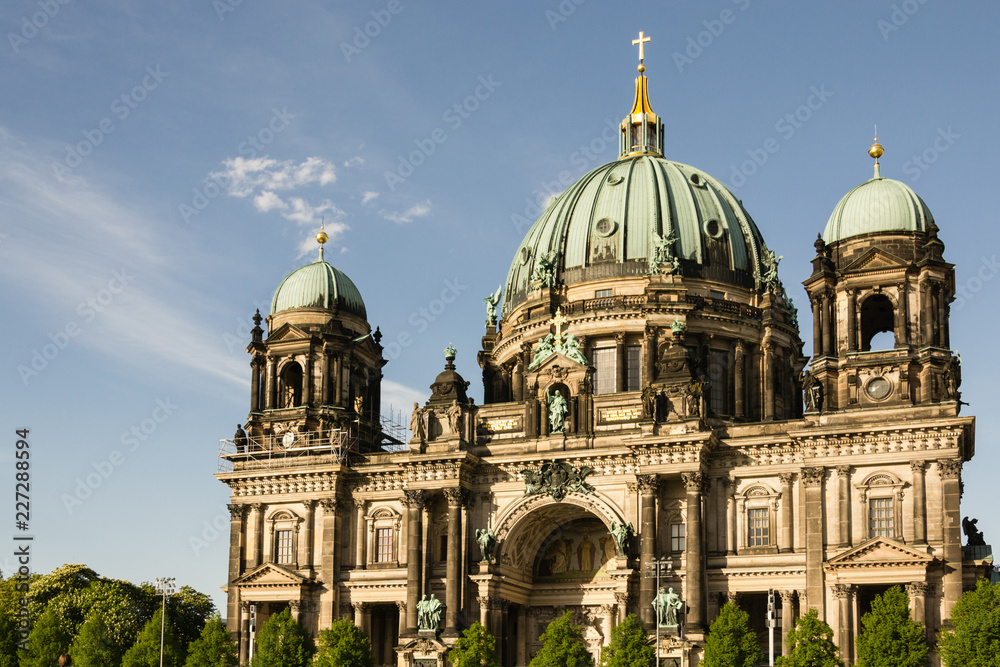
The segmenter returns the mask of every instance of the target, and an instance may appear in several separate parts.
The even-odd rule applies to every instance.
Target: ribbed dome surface
[[[647,274],[650,255],[658,239],[675,235],[674,253],[680,258],[684,277],[702,278],[755,289],[761,288],[763,240],[755,224],[734,195],[719,181],[695,168],[656,156],[645,155],[621,159],[593,170],[555,199],[530,229],[516,255],[508,275],[504,298],[504,313],[525,299],[540,257],[558,251],[557,272],[559,280],[568,285],[610,277]]]
[[[826,226],[823,236],[825,243],[833,243],[853,236],[877,232],[906,231],[926,231],[928,225],[934,219],[926,204],[910,187],[900,181],[882,178],[874,178],[855,187],[842,198],[835,208]]]
[[[271,314],[290,309],[303,308],[338,309],[366,319],[366,309],[359,290],[345,274],[321,259],[311,264],[296,269],[284,279],[275,292],[271,306]]]

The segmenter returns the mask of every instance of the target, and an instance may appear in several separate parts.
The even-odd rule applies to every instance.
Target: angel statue
[[[502,285],[499,285],[497,290],[495,292],[484,299],[487,309],[487,313],[486,326],[495,326],[498,321],[496,307],[499,302],[501,297]]]

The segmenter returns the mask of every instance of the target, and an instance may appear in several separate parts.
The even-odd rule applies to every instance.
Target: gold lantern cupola
[[[632,112],[620,123],[620,159],[643,155],[663,156],[663,138],[664,134],[662,120],[652,111],[648,98],[648,80],[644,74],[644,44],[651,40],[640,31],[639,38],[631,42],[639,47],[640,63],[638,67],[639,76],[635,79],[636,92]]]

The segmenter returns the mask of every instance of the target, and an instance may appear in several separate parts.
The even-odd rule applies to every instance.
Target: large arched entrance
[[[632,571],[628,568],[627,559],[619,556],[610,528],[611,522],[621,522],[621,513],[608,500],[596,494],[569,493],[560,502],[543,495],[528,496],[498,518],[496,531],[499,540],[498,561],[488,578],[479,578],[480,599],[489,601],[481,616],[508,639],[502,661],[505,667],[527,664],[542,644],[537,640],[550,622],[569,610],[573,615],[573,622],[582,627],[585,641],[597,660],[601,646],[609,643],[611,629],[625,616]]]

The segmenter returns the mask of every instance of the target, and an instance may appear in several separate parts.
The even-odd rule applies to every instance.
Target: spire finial
[[[645,67],[643,63],[644,59],[644,44],[650,42],[651,38],[647,36],[644,36],[644,32],[640,31],[638,39],[633,40],[631,44],[639,46],[639,57],[640,63],[638,67],[640,74],[645,71]]]
[[[879,159],[884,153],[884,147],[878,142],[877,133],[877,124],[875,128],[874,144],[870,147],[868,152],[871,157],[875,159],[874,170],[874,178],[881,178]]]
[[[328,235],[325,232],[325,215],[321,224],[321,228],[320,232],[316,236],[316,241],[320,244],[319,255],[319,261],[324,261],[324,245],[329,239]]]

